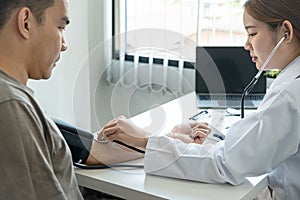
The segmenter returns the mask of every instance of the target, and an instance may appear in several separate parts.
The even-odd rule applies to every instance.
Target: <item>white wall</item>
[[[176,94],[167,95],[160,93],[154,93],[148,90],[144,90],[110,85],[106,83],[106,59],[110,53],[108,46],[111,45],[111,13],[110,0],[70,0],[70,7],[71,23],[68,27],[65,33],[65,38],[68,43],[68,50],[62,54],[61,59],[49,80],[43,81],[30,81],[28,85],[34,89],[36,97],[42,106],[49,115],[56,116],[80,127],[93,131],[97,130],[114,117],[123,114],[127,116],[132,116],[169,100],[176,98]],[[188,85],[193,85],[193,70],[187,70],[187,75],[190,82]],[[190,92],[191,86],[185,91]]]

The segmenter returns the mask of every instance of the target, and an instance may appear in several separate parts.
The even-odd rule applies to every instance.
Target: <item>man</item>
[[[1,154],[0,177],[2,184],[0,191],[1,199],[73,199],[82,199],[73,170],[71,152],[54,122],[46,117],[43,111],[33,97],[33,91],[26,86],[28,79],[48,79],[51,75],[52,71],[60,57],[60,52],[65,51],[67,47],[63,34],[64,30],[69,23],[68,0],[0,0],[0,101],[0,150]],[[105,144],[98,143],[89,138],[88,145],[91,149],[82,146],[76,149],[81,151],[72,152],[74,162],[82,162],[87,164],[114,163],[141,157],[140,154],[124,151],[118,146],[109,142]]]

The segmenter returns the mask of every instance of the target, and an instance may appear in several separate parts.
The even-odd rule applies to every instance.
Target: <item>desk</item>
[[[246,199],[252,199],[262,190],[267,186],[267,179],[265,175],[259,177],[249,178],[242,185],[234,186],[227,184],[209,184],[182,180],[156,176],[146,175],[143,169],[127,168],[111,168],[113,169],[91,170],[75,169],[79,185],[106,193],[126,199],[132,200],[151,199],[169,199],[178,200],[187,199],[191,200],[196,199]],[[132,118],[133,122],[142,126],[153,133],[164,133],[172,128],[176,124],[189,120],[187,119],[198,112],[198,110],[195,105],[195,93],[189,94],[143,113]],[[125,163],[134,164],[139,164],[143,163],[143,158]]]

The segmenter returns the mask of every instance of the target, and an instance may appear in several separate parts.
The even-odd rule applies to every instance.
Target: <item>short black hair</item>
[[[0,30],[2,29],[9,19],[14,10],[20,8],[24,7],[28,7],[31,11],[35,17],[38,23],[42,24],[44,17],[44,13],[45,9],[54,5],[55,0],[0,0]]]

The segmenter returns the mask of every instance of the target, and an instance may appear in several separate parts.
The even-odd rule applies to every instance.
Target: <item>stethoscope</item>
[[[145,151],[135,147],[122,142],[118,140],[114,140],[111,142],[114,142],[121,145],[126,147],[130,149],[140,153],[145,154]],[[97,142],[101,143],[105,144],[103,143],[108,143],[108,141],[107,137],[103,135],[103,136],[98,139],[97,137],[94,137],[94,140]]]
[[[267,66],[271,59],[279,48],[280,46],[283,42],[289,35],[289,32],[286,32],[285,34],[276,45],[266,60],[263,64],[261,68],[255,76],[245,88],[242,95],[241,102],[241,114],[233,113],[226,110],[226,115],[231,116],[237,116],[241,115],[242,120],[244,117],[244,102],[245,96],[247,96],[249,94],[256,84],[261,75],[265,68]],[[203,110],[201,111],[195,115],[189,118],[191,120],[197,121],[199,116],[208,114],[208,112],[207,110]],[[225,135],[215,135],[219,137],[219,139],[223,140],[225,139]]]
[[[88,165],[80,163],[73,162],[73,164],[74,166],[79,168],[82,169],[99,169],[116,168],[144,168],[144,165],[125,164],[114,164],[108,165],[104,164],[96,165]]]
[[[265,69],[265,68],[269,63],[271,59],[279,48],[280,46],[283,42],[289,35],[289,32],[286,32],[284,35],[271,52],[267,59],[266,60],[263,64],[261,68],[255,76],[251,81],[245,88],[243,92],[243,94],[241,100],[241,117],[243,120],[244,116],[244,102],[245,96],[247,96],[249,94],[256,84],[262,73]]]

